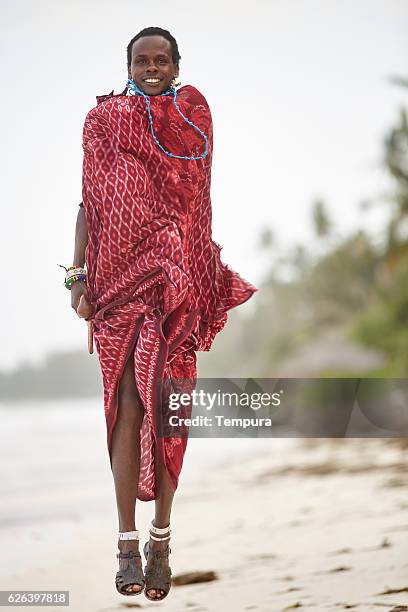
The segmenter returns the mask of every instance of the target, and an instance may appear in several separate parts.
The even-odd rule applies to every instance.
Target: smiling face
[[[178,77],[179,72],[178,65],[173,63],[171,43],[166,39],[158,35],[152,36],[144,36],[134,42],[132,48],[132,58],[130,67],[127,74],[146,95],[158,95],[168,89],[174,77]]]

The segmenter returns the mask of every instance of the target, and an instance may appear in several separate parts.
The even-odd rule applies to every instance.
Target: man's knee
[[[144,410],[139,395],[132,390],[124,389],[123,391],[119,390],[118,396],[119,408],[119,418],[127,423],[131,424],[142,421]]]

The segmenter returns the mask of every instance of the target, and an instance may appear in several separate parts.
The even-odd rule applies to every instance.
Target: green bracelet
[[[76,274],[71,276],[65,280],[64,284],[67,289],[71,290],[73,284],[78,280],[86,282],[87,277],[86,274]]]

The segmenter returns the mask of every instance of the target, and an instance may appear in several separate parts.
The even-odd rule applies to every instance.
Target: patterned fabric
[[[141,464],[137,498],[147,501],[156,497],[155,463],[158,457],[163,462],[176,489],[187,442],[187,437],[162,438],[157,433],[169,417],[166,399],[171,391],[192,391],[196,383],[196,351],[209,351],[216,335],[226,324],[228,310],[248,300],[257,289],[220,260],[221,246],[212,240],[210,190],[212,151],[212,123],[210,110],[204,96],[193,86],[187,85],[178,90],[177,102],[184,115],[206,133],[209,139],[209,153],[206,158],[194,161],[170,158],[163,153],[152,138],[145,99],[141,96],[127,96],[126,92],[97,96],[97,104],[86,116],[83,132],[83,166],[82,197],[88,229],[88,242],[85,254],[89,295],[94,311],[89,323],[102,371],[108,449],[112,466],[111,444],[118,408],[118,384],[127,361],[133,351],[135,380],[145,410],[141,432]],[[174,107],[172,97],[151,95],[150,100],[155,133],[161,144],[176,155],[200,155],[205,145],[202,136],[182,119]]]

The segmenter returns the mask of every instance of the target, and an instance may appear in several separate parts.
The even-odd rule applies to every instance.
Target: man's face
[[[166,39],[158,35],[154,35],[140,38],[133,43],[132,50],[132,58],[128,75],[144,93],[150,96],[160,94],[168,89],[174,77],[178,76],[178,66],[173,63],[171,43]]]

